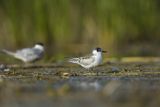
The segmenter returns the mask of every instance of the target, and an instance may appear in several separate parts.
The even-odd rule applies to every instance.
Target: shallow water
[[[90,106],[95,107],[99,106],[103,107],[110,106],[123,106],[123,107],[127,106],[134,107],[136,106],[155,107],[160,105],[160,76],[159,78],[160,72],[160,63],[156,62],[156,63],[150,62],[152,63],[114,63],[104,64],[94,69],[89,71],[75,65],[59,65],[55,64],[41,65],[8,65],[6,66],[11,70],[7,71],[0,71],[0,103],[2,107],[20,107],[24,106],[29,107],[27,106],[40,107],[47,106],[49,107],[54,106],[59,107],[63,106],[68,107],[72,107],[76,106],[81,107],[81,106],[88,107]]]

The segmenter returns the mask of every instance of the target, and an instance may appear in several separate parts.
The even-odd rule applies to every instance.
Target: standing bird
[[[98,47],[99,48],[95,48],[92,52],[92,54],[84,57],[75,58],[69,59],[69,62],[78,64],[87,69],[91,69],[90,68],[98,66],[100,63],[101,65],[102,59],[102,53],[106,53],[107,52],[102,50],[102,49]]]
[[[38,60],[42,58],[44,54],[44,47],[43,43],[37,43],[33,46],[35,47],[30,48],[26,48],[19,50],[15,51],[17,52],[13,52],[3,49],[2,52],[4,53],[14,57],[15,58],[16,58],[26,63],[31,62],[37,61]]]

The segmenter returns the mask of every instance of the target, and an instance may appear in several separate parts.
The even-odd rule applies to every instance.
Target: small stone
[[[111,70],[113,72],[120,72],[121,71],[120,68],[116,67],[112,67]]]
[[[65,72],[64,71],[63,76],[69,76],[69,73]]]

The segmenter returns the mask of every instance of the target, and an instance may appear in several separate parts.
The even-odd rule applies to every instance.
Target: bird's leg
[[[32,65],[28,62],[25,62],[22,66],[25,68],[28,68]]]
[[[87,71],[90,75],[91,71],[91,68],[87,68]]]
[[[96,67],[93,67],[96,75],[97,77],[99,75],[96,69],[94,68]]]
[[[97,71],[96,72],[97,77],[99,75]]]
[[[86,70],[89,72],[92,70],[89,68]]]
[[[90,68],[91,73],[94,75],[94,70],[95,70],[93,66],[92,68]]]
[[[91,68],[94,75],[95,74],[97,77],[98,75],[98,73],[96,69],[95,70],[95,66]]]

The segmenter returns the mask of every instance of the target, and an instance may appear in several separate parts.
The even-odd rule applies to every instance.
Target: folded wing
[[[74,63],[76,63],[81,65],[85,65],[85,66],[89,65],[95,61],[95,58],[91,56],[87,56],[87,57],[73,58],[69,60],[69,62]]]

